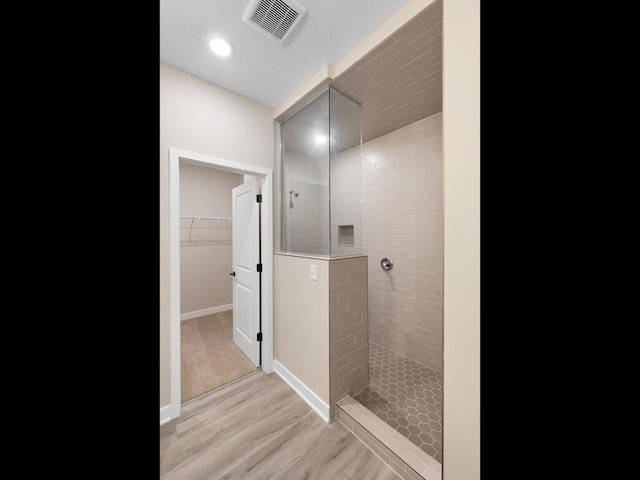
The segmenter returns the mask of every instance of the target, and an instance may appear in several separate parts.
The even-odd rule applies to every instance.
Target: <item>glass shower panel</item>
[[[330,255],[329,224],[329,92],[326,91],[292,116],[281,125],[282,150],[281,173],[281,216],[282,220],[281,239],[281,247],[284,252],[317,255]]]
[[[351,99],[331,88],[329,94],[330,155],[329,164],[331,247],[331,257],[362,254],[362,231],[361,174],[362,170],[361,157],[362,107]]]
[[[362,254],[361,170],[361,106],[341,93],[329,88],[281,123],[281,188],[280,195],[281,215],[280,252],[323,256],[330,258]]]

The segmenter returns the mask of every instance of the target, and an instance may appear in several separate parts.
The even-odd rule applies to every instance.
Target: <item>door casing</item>
[[[169,190],[170,266],[169,270],[170,280],[170,315],[171,419],[177,418],[181,411],[181,369],[180,336],[180,211],[179,199],[180,194],[179,162],[183,162],[245,175],[251,175],[263,178],[262,187],[261,256],[263,268],[262,279],[262,368],[265,373],[271,373],[273,369],[273,170],[249,164],[170,147]]]

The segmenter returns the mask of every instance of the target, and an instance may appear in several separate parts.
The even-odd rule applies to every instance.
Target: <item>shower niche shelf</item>
[[[338,246],[343,246],[354,247],[354,225],[338,225]]]

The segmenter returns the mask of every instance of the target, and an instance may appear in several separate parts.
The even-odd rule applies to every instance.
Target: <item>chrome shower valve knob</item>
[[[393,262],[390,258],[386,257],[385,257],[380,260],[380,264],[381,268],[385,271],[390,271],[393,267]]]

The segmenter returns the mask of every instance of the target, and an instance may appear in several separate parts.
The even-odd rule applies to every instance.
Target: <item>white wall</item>
[[[476,0],[443,0],[443,168],[444,190],[444,335],[443,434],[443,480],[474,480],[480,478],[480,50],[480,2]]]
[[[273,168],[273,132],[272,109],[216,86],[161,63],[160,68],[160,261],[160,408],[170,404],[170,294],[169,269],[169,148],[173,147],[223,158],[264,168]]]
[[[232,221],[193,220],[182,219],[180,223],[180,282],[181,288],[180,313],[185,314],[214,309],[220,310],[232,303],[232,277],[228,276],[232,269]],[[244,182],[243,175],[181,162],[179,167],[180,177],[180,216],[187,216],[232,218],[232,188]]]

